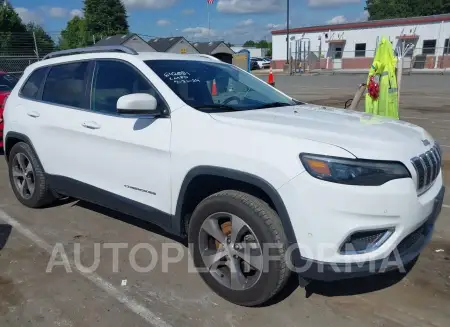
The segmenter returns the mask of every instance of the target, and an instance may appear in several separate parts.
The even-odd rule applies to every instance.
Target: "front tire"
[[[189,224],[189,241],[193,254],[194,263],[206,284],[221,297],[235,304],[246,306],[255,306],[265,303],[279,292],[286,283],[290,275],[286,262],[287,241],[281,221],[276,212],[265,202],[251,195],[242,192],[231,190],[226,190],[212,195],[202,201],[194,211]]]
[[[31,208],[39,208],[51,204],[55,199],[51,191],[43,169],[36,155],[28,143],[20,142],[13,146],[9,154],[8,167],[10,184],[17,199],[24,205]]]

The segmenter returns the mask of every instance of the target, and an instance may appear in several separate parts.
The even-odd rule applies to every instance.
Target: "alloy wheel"
[[[199,236],[199,248],[201,257],[206,268],[213,277],[221,284],[229,289],[238,290],[247,290],[257,283],[262,274],[264,265],[263,253],[261,245],[252,229],[244,220],[233,214],[225,212],[220,212],[211,215],[205,219],[200,229]]]
[[[20,152],[15,155],[12,162],[12,175],[14,183],[14,186],[19,193],[23,199],[30,199],[33,195],[35,191],[35,178],[34,169],[31,160],[25,154]]]

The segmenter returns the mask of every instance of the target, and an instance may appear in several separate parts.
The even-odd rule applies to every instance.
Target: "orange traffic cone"
[[[275,86],[274,76],[273,74],[272,67],[270,67],[270,70],[268,78],[268,84],[272,86]]]
[[[215,78],[212,83],[211,91],[211,95],[213,96],[217,96],[217,88]]]

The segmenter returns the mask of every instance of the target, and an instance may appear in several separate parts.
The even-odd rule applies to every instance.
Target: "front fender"
[[[196,177],[203,175],[217,176],[247,183],[263,191],[268,195],[275,207],[275,208],[279,215],[285,229],[286,237],[287,235],[289,243],[297,243],[287,211],[282,199],[276,189],[271,183],[260,177],[249,173],[233,169],[211,166],[198,166],[191,169],[186,175],[181,184],[179,191],[174,190],[174,193],[179,195],[176,200],[175,215],[180,221],[182,220],[181,213],[187,189],[191,181]]]

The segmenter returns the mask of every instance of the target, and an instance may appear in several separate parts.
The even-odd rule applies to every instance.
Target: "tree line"
[[[45,52],[45,49],[53,49],[55,45],[52,39],[44,30],[41,26],[31,22],[25,25],[10,4],[6,3],[0,7],[0,55],[35,55],[35,50]],[[25,44],[28,45],[24,47]]]
[[[366,0],[366,9],[369,14],[369,20],[375,20],[399,18],[403,18],[446,14],[450,13],[450,0]]]
[[[29,56],[37,56],[41,57],[52,51],[88,46],[92,45],[104,36],[129,33],[129,27],[126,9],[121,0],[84,0],[83,5],[83,17],[76,16],[67,22],[66,28],[62,31],[57,39],[53,39],[41,26],[33,22],[25,24],[9,2],[0,6],[0,56],[14,55]]]

